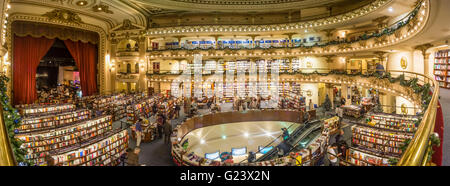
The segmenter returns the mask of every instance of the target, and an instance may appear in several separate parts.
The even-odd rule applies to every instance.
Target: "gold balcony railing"
[[[431,146],[430,137],[433,134],[435,125],[437,109],[439,93],[439,85],[435,79],[427,75],[420,74],[412,72],[391,71],[391,73],[396,74],[404,74],[405,78],[418,78],[422,85],[429,83],[433,89],[432,92],[432,98],[429,104],[427,109],[424,113],[422,120],[414,136],[397,165],[402,166],[425,166],[429,161],[427,153],[431,150]]]

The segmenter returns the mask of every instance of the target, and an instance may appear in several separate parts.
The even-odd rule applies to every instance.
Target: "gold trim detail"
[[[43,14],[43,16],[49,18],[50,21],[57,21],[65,23],[69,23],[82,24],[84,23],[79,16],[75,13],[71,11],[67,10],[56,9],[54,10]]]

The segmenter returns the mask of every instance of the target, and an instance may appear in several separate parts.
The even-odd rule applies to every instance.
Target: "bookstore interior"
[[[441,97],[450,98],[450,36],[449,11],[441,7],[450,7],[450,1],[446,0],[187,0],[59,0],[0,0],[0,103],[0,166],[306,166],[450,166],[450,144],[446,144],[443,112],[450,107]]]

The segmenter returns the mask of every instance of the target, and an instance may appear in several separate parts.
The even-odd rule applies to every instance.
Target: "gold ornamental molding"
[[[107,34],[102,28],[95,25],[85,23],[81,22],[75,22],[62,20],[53,18],[52,19],[45,15],[49,13],[42,15],[34,15],[28,14],[16,13],[9,16],[7,35],[7,43],[8,53],[12,54],[13,35],[12,32],[12,23],[16,21],[25,21],[45,24],[49,24],[62,26],[86,30],[98,33],[99,37],[98,51],[99,73],[97,78],[100,84],[100,94],[106,92],[106,66],[105,62],[106,48],[106,44]],[[12,79],[12,64],[7,71],[7,76]],[[8,94],[11,95],[12,87],[12,81],[10,81],[8,87]],[[12,62],[12,56],[14,55],[10,55],[8,60]],[[65,15],[61,17],[66,17]]]
[[[375,1],[361,8],[342,14],[326,18],[315,20],[303,22],[280,24],[256,25],[227,25],[191,26],[181,26],[175,27],[155,28],[151,28],[147,30],[147,35],[169,35],[174,34],[197,33],[211,33],[238,32],[240,33],[245,32],[260,32],[281,31],[294,32],[304,28],[312,29],[318,27],[322,27],[349,21],[363,16],[371,13],[387,5],[394,0],[375,0]]]
[[[400,28],[392,33],[388,33],[378,37],[374,37],[363,41],[351,43],[332,44],[322,47],[318,46],[291,48],[273,48],[278,50],[282,50],[282,53],[277,53],[267,52],[272,49],[243,49],[239,51],[256,51],[252,54],[262,55],[265,54],[269,57],[273,57],[284,56],[282,57],[297,56],[325,55],[338,54],[351,54],[357,52],[372,50],[379,50],[383,48],[399,44],[412,38],[422,32],[429,19],[430,11],[429,0],[422,0],[417,7],[417,12],[411,20],[418,20],[412,24],[408,24]],[[151,58],[162,58],[185,57],[189,58],[194,56],[189,54],[189,50],[180,50],[180,52],[184,52],[188,55],[179,56],[164,55],[162,56],[148,56]],[[229,52],[230,49],[217,49],[217,51],[223,51],[225,54],[219,54],[219,57],[226,56]],[[249,56],[246,52],[238,54],[242,57]],[[399,21],[403,21],[406,20],[410,14],[409,14]],[[164,51],[163,49],[162,53],[169,53],[170,50]],[[399,23],[396,23],[391,26],[395,26]],[[410,12],[412,15],[413,11]]]
[[[79,16],[75,13],[71,11],[67,10],[62,10],[56,9],[54,10],[46,13],[42,16],[49,18],[48,19],[52,21],[57,21],[67,23],[71,23],[80,24],[84,23]]]

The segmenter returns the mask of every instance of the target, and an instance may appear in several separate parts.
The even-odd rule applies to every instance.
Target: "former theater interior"
[[[2,116],[0,120],[0,165],[5,166],[446,166],[450,165],[450,119],[446,111],[450,111],[450,23],[450,1],[446,0],[0,0],[0,99]]]

